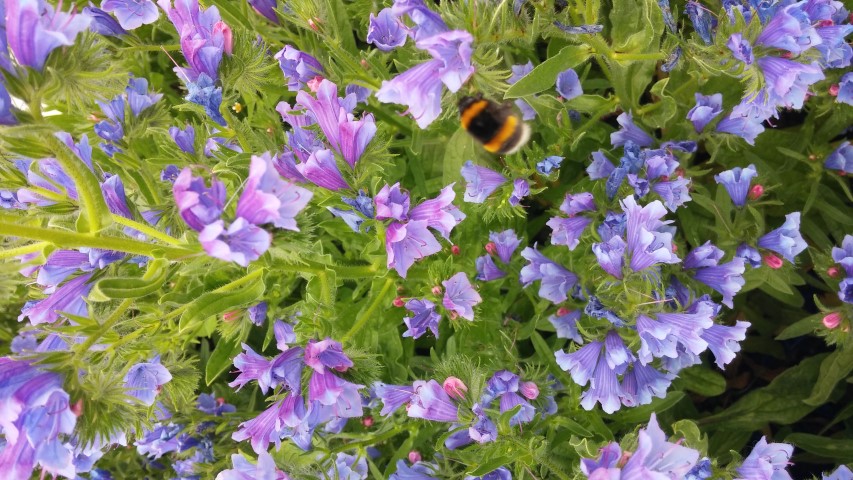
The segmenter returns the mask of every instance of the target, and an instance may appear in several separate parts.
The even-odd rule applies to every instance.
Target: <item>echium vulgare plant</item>
[[[850,5],[836,0],[464,0],[107,0],[84,2],[0,0],[0,269],[0,478],[335,479],[852,479],[853,452],[853,192],[853,88]]]

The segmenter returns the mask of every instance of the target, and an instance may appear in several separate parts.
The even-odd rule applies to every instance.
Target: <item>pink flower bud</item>
[[[409,462],[414,464],[415,463],[420,462],[422,459],[420,452],[416,450],[413,450],[408,453],[408,458]]]
[[[402,297],[396,297],[392,302],[395,307],[402,307],[406,304],[405,303]]]
[[[228,55],[232,55],[233,43],[233,36],[232,31],[228,25],[221,21],[218,21],[213,27],[213,35],[222,34],[224,41],[224,50]]]
[[[485,249],[490,255],[494,255],[496,253],[497,249],[497,248],[494,242],[490,242],[485,245]]]
[[[827,269],[827,275],[831,277],[832,278],[838,278],[840,275],[840,271],[836,266],[832,266]]]
[[[457,312],[455,311],[450,311],[449,314],[451,320],[456,320],[458,317],[459,316]]]
[[[432,287],[431,291],[433,295],[438,296],[440,296],[443,292],[442,287],[438,285],[437,285],[433,287]]]
[[[560,307],[557,312],[557,316],[561,317],[566,315],[570,313],[572,311],[566,307]]]
[[[834,97],[837,96],[840,88],[838,84],[832,84],[829,88],[829,94]]]
[[[760,184],[756,184],[750,189],[749,194],[749,198],[753,200],[756,200],[762,196],[764,192],[764,187]]]
[[[676,253],[678,250],[677,244],[673,243],[672,242],[672,247],[671,249],[673,253]]]
[[[230,311],[223,313],[223,321],[228,322],[232,322],[237,319],[241,312],[237,310],[232,310],[234,311]]]
[[[446,379],[443,383],[443,388],[446,393],[451,397],[457,399],[462,399],[468,390],[467,386],[462,382],[459,378],[451,376]]]
[[[832,312],[823,317],[822,322],[825,327],[829,329],[834,329],[840,324],[841,320],[841,314],[838,312]]]
[[[767,254],[763,257],[765,264],[769,267],[773,269],[780,269],[783,265],[783,260],[777,256],[773,254]]]
[[[323,77],[318,75],[313,78],[306,83],[310,90],[315,93],[319,90],[319,87],[321,83],[324,79]]]
[[[451,253],[454,255],[458,256],[460,253],[460,249],[458,245],[453,245],[451,248]]]
[[[84,405],[82,397],[81,399],[80,399],[69,407],[71,411],[74,415],[78,417],[82,415]]]
[[[319,26],[318,28],[317,22],[319,22],[319,18],[316,23],[315,20],[316,19],[309,19],[308,22],[309,27],[313,30],[315,31],[319,31]]]
[[[539,389],[537,385],[533,382],[528,381],[520,383],[519,389],[520,393],[525,397],[531,400],[536,399],[539,395]]]
[[[369,427],[373,426],[374,422],[374,420],[372,416],[366,416],[362,419],[362,423],[364,427]]]
[[[365,60],[367,59],[361,59],[360,63],[362,67],[366,69],[369,68],[369,63]]]
[[[793,53],[786,51],[781,53],[781,57],[784,58],[788,59],[793,58]]]

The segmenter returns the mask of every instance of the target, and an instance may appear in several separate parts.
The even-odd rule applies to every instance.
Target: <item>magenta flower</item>
[[[199,240],[208,255],[226,261],[232,261],[243,267],[248,266],[250,262],[256,260],[269,249],[272,237],[268,232],[251,223],[242,217],[238,217],[226,230],[223,220],[218,220],[209,224],[199,233]]]
[[[475,165],[469,160],[465,163],[461,169],[461,174],[466,181],[466,190],[463,198],[465,202],[474,203],[482,203],[498,188],[508,180],[501,174],[486,167]]]
[[[156,5],[150,0],[106,0],[101,4],[101,8],[105,11],[114,13],[121,27],[126,30],[133,30],[145,24],[155,23],[159,16],[159,12]]]
[[[414,382],[413,387],[413,392],[407,411],[409,417],[449,423],[458,421],[458,409],[451,399],[439,383],[434,380],[424,381],[419,380]]]
[[[170,381],[172,377],[171,373],[160,363],[159,356],[150,362],[145,362],[136,364],[130,368],[124,378],[126,390],[128,395],[135,397],[144,405],[149,406],[154,404],[156,395],[160,390],[161,386]]]
[[[184,76],[184,80],[191,83],[197,82],[201,74],[207,75],[212,84],[218,77],[218,69],[223,53],[231,53],[232,47],[232,34],[230,28],[221,19],[217,7],[213,6],[203,10],[199,8],[198,0],[178,0],[172,8],[172,0],[158,0],[158,4],[166,13],[169,19],[174,25],[181,38],[181,48],[185,58],[189,64],[189,68],[178,68]]]
[[[327,337],[324,341],[318,341],[312,340],[306,345],[304,363],[313,369],[318,373],[322,373],[327,369],[331,369],[342,372],[353,366],[353,362],[343,353],[342,344]]]
[[[304,87],[306,83],[312,80],[316,77],[324,75],[324,69],[317,59],[310,55],[300,51],[290,45],[285,45],[283,49],[275,54],[275,59],[279,61],[279,65],[284,75],[288,90],[295,92],[299,91]]]
[[[202,231],[206,226],[219,220],[224,206],[226,194],[224,184],[217,180],[212,180],[210,188],[206,187],[205,181],[200,177],[193,177],[190,168],[185,168],[174,182],[173,191],[179,212],[186,223],[196,231]]]
[[[447,280],[442,282],[445,289],[442,305],[447,309],[470,321],[474,319],[473,305],[474,306],[482,302],[482,298],[471,285],[466,274],[459,272]]]
[[[237,205],[236,215],[243,218],[256,225],[272,223],[277,227],[295,231],[299,231],[294,217],[303,210],[312,197],[313,193],[281,178],[274,167],[270,154],[267,152],[260,156],[252,156],[249,174],[246,184]]]
[[[8,45],[19,65],[26,66],[41,71],[50,52],[63,45],[68,46],[73,45],[75,37],[80,33],[88,28],[91,21],[91,17],[74,13],[68,13],[55,10],[53,6],[41,0],[7,0],[5,22]]]
[[[411,337],[416,339],[422,336],[429,329],[437,339],[439,336],[438,328],[441,317],[436,311],[434,303],[428,300],[412,299],[405,304],[405,308],[413,315],[404,318],[404,324],[408,327],[407,331],[403,333],[403,337]]]
[[[409,219],[412,221],[418,221],[423,220],[427,222],[427,226],[439,232],[447,241],[453,228],[466,218],[465,214],[460,211],[452,202],[455,198],[454,184],[450,184],[442,189],[436,198],[423,201],[409,212]]]
[[[316,371],[312,374],[309,384],[308,402],[318,402],[322,406],[320,411],[331,417],[340,418],[348,418],[361,417],[363,414],[361,397],[358,391],[365,386],[354,384],[342,379],[329,371],[321,373]]]

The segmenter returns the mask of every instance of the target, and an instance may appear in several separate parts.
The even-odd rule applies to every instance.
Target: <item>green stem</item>
[[[111,216],[114,222],[127,227],[131,228],[144,234],[162,241],[165,243],[176,246],[186,245],[184,243],[174,238],[151,227],[116,214],[112,214]]]
[[[123,51],[134,51],[143,52],[164,51],[162,50],[171,51],[179,51],[181,48],[180,44],[170,44],[166,45],[142,45],[126,47],[123,47],[118,50]]]
[[[368,446],[375,445],[393,437],[409,429],[405,424],[399,424],[390,430],[367,439],[354,442],[349,442],[334,449],[330,450],[329,454],[332,455],[364,446]]]
[[[112,250],[135,255],[142,255],[150,257],[157,257],[158,252],[165,258],[172,260],[180,259],[197,253],[196,249],[155,245],[130,239],[92,235],[46,228],[21,225],[16,223],[17,219],[2,214],[0,218],[0,235],[24,238],[45,242],[49,242],[57,246],[67,248],[76,248],[85,247]]]
[[[28,103],[28,107],[31,114],[36,121],[41,121],[43,118],[41,108],[41,96],[38,92],[34,92],[33,96]]]
[[[334,271],[337,279],[359,280],[373,275],[378,271],[379,267],[373,264],[367,265],[343,265],[329,264],[313,260],[306,260],[301,264],[275,264],[276,270],[303,273],[309,273],[315,275],[319,275],[327,270]]]
[[[251,272],[245,276],[224,285],[212,291],[214,293],[221,293],[226,292],[252,281],[257,277],[263,274],[265,270],[264,268],[260,268]],[[192,303],[188,303],[167,314],[164,318],[166,320],[180,316]]]
[[[666,58],[666,54],[660,52],[654,53],[622,53],[616,52],[611,54],[611,58],[618,61],[656,61],[661,60]]]
[[[341,339],[340,340],[343,344],[359,331],[373,316],[374,311],[381,305],[384,298],[388,291],[393,287],[394,283],[391,278],[386,278],[385,282],[379,293],[368,307]]]
[[[0,259],[4,259],[11,258],[39,251],[43,249],[49,245],[49,242],[38,242],[27,245],[8,249],[0,251]]]
[[[74,182],[81,203],[88,222],[88,231],[93,232],[98,232],[111,223],[110,213],[103,195],[97,178],[84,162],[71,153],[67,146],[58,139],[52,135],[46,135],[44,140],[64,170]]]

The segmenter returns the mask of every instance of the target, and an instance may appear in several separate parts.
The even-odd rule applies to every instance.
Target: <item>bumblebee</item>
[[[463,97],[459,102],[460,119],[462,127],[472,136],[481,143],[487,151],[501,155],[515,153],[526,143],[530,135],[530,129],[516,113],[512,103],[501,104],[482,98],[481,94],[473,97],[469,96]]]

